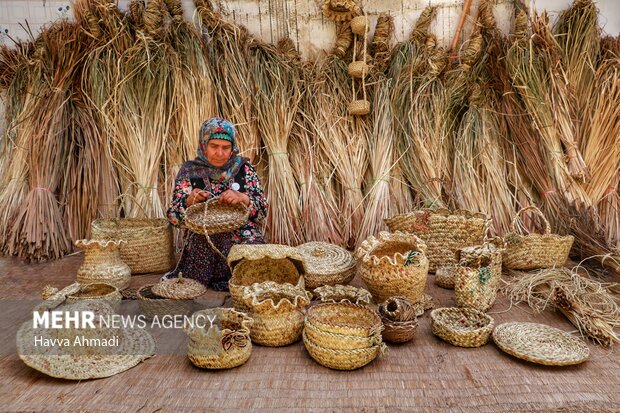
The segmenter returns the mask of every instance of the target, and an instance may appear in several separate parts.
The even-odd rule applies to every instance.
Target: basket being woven
[[[311,289],[325,285],[347,284],[355,275],[356,262],[353,254],[343,248],[333,244],[322,242],[308,242],[297,247],[297,250],[304,256],[307,270],[304,279],[306,288]]]
[[[193,232],[203,235],[207,233],[210,235],[227,232],[231,232],[241,227],[247,223],[249,216],[249,208],[243,203],[232,205],[219,202],[219,197],[215,197],[203,202],[194,204],[188,208],[185,214],[184,222],[185,226]]]
[[[347,285],[328,285],[316,288],[313,292],[314,294],[320,302],[331,302],[335,303],[342,302],[355,304],[370,305],[372,302],[372,296],[367,290]]]
[[[422,240],[414,235],[400,232],[392,233],[380,232],[379,238],[371,236],[361,244],[356,254],[359,259],[358,272],[368,288],[376,302],[382,302],[393,296],[403,296],[413,303],[421,301],[427,278],[429,264],[425,254],[426,246]]]
[[[440,267],[457,264],[455,253],[462,248],[473,245],[482,245],[489,220],[485,214],[465,211],[456,211],[452,212],[446,209],[423,209],[406,214],[395,216],[384,220],[391,232],[399,231],[412,233],[423,239],[427,246],[426,255],[429,261],[429,271],[433,272]]]
[[[511,322],[502,324],[496,327],[493,333],[493,339],[495,343],[501,350],[518,358],[538,364],[557,366],[574,365],[586,361],[589,356],[589,349],[583,341],[561,330],[542,324],[522,322]]]
[[[492,318],[486,314],[474,309],[466,308],[456,308],[440,308],[436,309],[431,312],[432,329],[433,334],[439,337],[443,340],[453,345],[461,347],[479,347],[487,343],[494,326],[494,322]]]
[[[240,311],[247,311],[247,307],[243,304],[244,287],[266,281],[273,281],[280,284],[290,284],[301,288],[305,288],[304,277],[306,270],[305,259],[296,248],[284,245],[272,244],[252,245],[241,244],[232,246],[228,255],[228,262],[232,270],[232,276],[229,282],[229,289],[234,307]]]
[[[252,345],[250,338],[250,328],[252,324],[252,319],[243,313],[227,308],[212,308],[195,312],[191,317],[192,323],[185,323],[185,333],[189,336],[188,349],[188,357],[192,363],[198,367],[208,369],[227,369],[239,366],[245,363],[251,355]]]
[[[172,229],[166,219],[126,218],[119,218],[115,219],[97,219],[91,223],[91,235],[93,239],[124,240],[128,243],[120,247],[120,258],[129,266],[132,274],[157,273],[163,273],[171,269],[175,263],[173,248]]]
[[[260,282],[244,288],[243,304],[248,308],[248,314],[254,321],[251,331],[251,338],[254,343],[271,347],[287,346],[301,339],[305,314],[305,308],[309,305],[311,294],[304,289],[287,284],[279,284],[272,281]]]
[[[505,239],[506,243],[506,249],[503,255],[503,266],[509,269],[522,270],[531,270],[541,268],[562,267],[568,258],[574,240],[574,236],[562,236],[551,233],[551,228],[549,222],[541,211],[532,205],[521,209],[514,218],[512,225],[512,232],[506,235]],[[545,225],[544,234],[540,234],[532,233],[525,235],[518,233],[516,227],[516,222],[520,215],[526,211],[532,211],[542,219]]]

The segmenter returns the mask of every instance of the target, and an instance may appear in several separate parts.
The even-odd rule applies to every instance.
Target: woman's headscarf
[[[205,121],[201,126],[199,132],[199,143],[197,152],[197,156],[191,163],[206,168],[208,177],[218,182],[223,182],[229,180],[236,175],[242,166],[250,160],[246,158],[238,155],[239,152],[236,141],[236,130],[234,126],[230,121],[219,118],[212,118]],[[209,162],[207,156],[207,144],[212,139],[226,140],[232,143],[232,154],[228,161],[221,167],[216,167]]]

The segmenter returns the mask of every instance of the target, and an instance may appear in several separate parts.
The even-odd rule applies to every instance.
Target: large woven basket
[[[468,308],[439,308],[431,311],[432,333],[443,340],[453,345],[461,347],[479,347],[487,343],[493,330],[494,322],[492,318],[486,314],[474,309]]]
[[[192,314],[195,310],[195,304],[193,300],[178,300],[165,298],[157,295],[152,291],[153,284],[149,285],[146,285],[138,289],[136,293],[139,305],[141,311],[148,319],[152,319],[156,318],[160,319],[165,316],[184,316]]]
[[[567,259],[574,240],[574,236],[561,236],[556,234],[552,234],[549,222],[541,211],[533,205],[520,210],[515,217],[512,224],[512,232],[505,236],[506,245],[506,249],[503,255],[503,266],[509,269],[522,270],[531,270],[541,268],[559,267],[564,265]],[[526,235],[518,233],[516,227],[516,222],[520,215],[526,211],[532,211],[542,219],[545,225],[544,234],[531,233]]]
[[[172,229],[166,219],[126,218],[116,219],[97,219],[91,223],[91,234],[93,239],[103,239],[124,240],[128,243],[120,248],[121,259],[130,267],[132,274],[156,273],[162,273],[171,269],[175,263],[172,234]]]
[[[368,291],[362,288],[359,288],[348,285],[328,285],[316,288],[313,292],[316,298],[320,302],[330,302],[337,303],[342,302],[355,304],[370,305],[372,302],[372,296]]]
[[[243,303],[248,309],[248,314],[254,321],[251,331],[251,338],[254,343],[271,347],[287,346],[301,339],[304,324],[305,310],[310,302],[311,294],[304,289],[287,284],[279,284],[272,281],[267,281],[262,283],[256,283],[248,287],[244,287]]]
[[[452,212],[446,209],[423,209],[406,214],[395,216],[384,220],[391,232],[399,231],[412,233],[423,239],[427,246],[426,255],[429,261],[429,271],[434,272],[437,268],[457,263],[455,252],[462,248],[473,245],[482,245],[488,223],[486,215],[479,213],[473,213],[466,211],[456,211]]]
[[[305,260],[298,250],[293,247],[275,244],[251,245],[240,244],[232,246],[228,255],[228,262],[232,270],[232,276],[229,282],[229,289],[234,307],[240,311],[247,311],[247,307],[243,304],[244,287],[267,281],[273,281],[279,284],[290,284],[301,288],[305,288],[304,277],[306,271]]]
[[[393,233],[381,232],[378,238],[371,236],[360,245],[357,252],[357,256],[359,260],[358,272],[368,288],[376,302],[382,302],[393,296],[402,296],[414,303],[421,301],[428,274],[428,261],[425,254],[426,246],[422,240],[414,235],[400,232]]]
[[[200,234],[205,234],[212,235],[225,232],[231,232],[243,226],[248,222],[249,212],[249,208],[244,204],[231,205],[223,203],[219,203],[219,197],[215,197],[203,202],[194,204],[187,209],[184,220],[184,225],[193,232]]]
[[[198,311],[191,316],[192,324],[186,323],[185,332],[189,336],[188,351],[188,357],[192,363],[198,367],[208,369],[227,369],[239,366],[245,363],[251,355],[252,345],[250,338],[250,327],[252,323],[252,319],[243,313],[227,308],[214,308]]]
[[[307,337],[306,330],[304,330],[303,339],[305,347],[309,354],[316,362],[325,367],[337,370],[354,370],[363,367],[371,362],[386,351],[386,347],[384,343],[379,344],[371,347],[349,350],[337,350],[324,347],[319,345]]]
[[[304,256],[306,264],[307,272],[304,278],[306,288],[311,289],[325,285],[347,284],[355,276],[356,260],[350,252],[343,248],[333,244],[322,242],[308,242],[297,247],[300,253]]]

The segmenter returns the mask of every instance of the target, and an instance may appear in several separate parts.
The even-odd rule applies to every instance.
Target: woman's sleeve
[[[181,223],[183,222],[187,205],[187,199],[192,190],[191,181],[187,178],[187,174],[183,173],[183,168],[177,175],[171,201],[169,204],[167,212],[167,217],[169,221],[173,226],[180,227]]]
[[[266,218],[268,205],[267,199],[265,195],[258,176],[253,167],[249,164],[244,164],[245,178],[245,190],[250,199],[250,212],[249,219],[254,222],[261,223]]]

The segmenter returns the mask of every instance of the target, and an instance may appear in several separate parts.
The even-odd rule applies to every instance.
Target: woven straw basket
[[[574,240],[573,236],[563,236],[552,234],[549,222],[541,211],[537,208],[533,206],[520,209],[512,223],[512,232],[505,236],[506,244],[506,249],[503,255],[503,266],[509,269],[524,270],[529,270],[541,268],[547,268],[563,266],[567,259]],[[543,219],[545,227],[544,234],[540,234],[532,233],[525,235],[518,233],[516,229],[516,221],[523,212],[531,210]]]
[[[267,281],[262,283],[256,283],[248,287],[244,287],[243,303],[248,309],[248,314],[254,321],[251,331],[251,338],[254,343],[271,347],[287,346],[301,339],[304,324],[305,308],[309,305],[311,294],[304,289],[287,284],[278,284],[272,281]]]
[[[417,319],[406,321],[394,321],[381,317],[384,328],[382,332],[382,336],[385,341],[393,343],[402,343],[410,341],[414,338],[418,325]]]
[[[335,303],[342,302],[355,304],[370,305],[372,302],[372,296],[366,289],[358,288],[348,285],[347,286],[341,285],[327,285],[316,288],[313,292],[319,302],[331,302]]]
[[[244,287],[266,281],[273,281],[280,284],[290,284],[301,288],[305,288],[304,277],[306,270],[305,259],[297,249],[289,246],[273,244],[251,245],[240,244],[232,246],[228,255],[228,262],[232,270],[232,276],[229,282],[229,289],[234,307],[240,311],[247,311],[247,307],[243,304]]]
[[[456,303],[458,307],[464,307],[473,308],[483,312],[488,311],[494,303],[501,275],[502,259],[502,252],[493,245],[487,244],[482,246],[468,247],[459,251],[460,260],[459,264],[454,271],[454,286]]]
[[[369,19],[365,16],[360,15],[353,18],[350,23],[352,32],[357,35],[363,36],[370,31],[370,24]]]
[[[402,296],[414,303],[421,301],[428,273],[428,261],[425,254],[426,246],[422,240],[414,235],[400,232],[393,233],[381,232],[378,238],[371,236],[360,245],[357,252],[359,260],[358,272],[368,288],[376,302],[382,302],[393,296]]]
[[[410,301],[403,297],[391,297],[377,307],[380,316],[391,321],[400,322],[404,322],[413,320],[417,318],[416,307]]]
[[[80,287],[79,291],[66,295],[66,304],[70,304],[85,300],[101,301],[109,304],[113,310],[117,313],[120,311],[122,296],[117,287],[103,283],[94,283],[92,284],[84,285]]]
[[[454,282],[455,272],[458,266],[456,265],[452,265],[448,266],[438,267],[435,274],[435,284],[442,288],[449,289],[454,289]]]
[[[348,66],[348,73],[351,77],[361,79],[359,78],[364,78],[368,75],[370,68],[366,62],[362,61],[353,61]]]
[[[231,232],[241,227],[247,223],[249,215],[249,208],[244,204],[228,205],[230,204],[219,203],[219,197],[215,197],[203,202],[194,204],[188,208],[185,214],[184,222],[185,226],[193,232],[203,235],[207,234],[210,235],[227,232]]]
[[[355,100],[349,103],[348,109],[348,113],[353,116],[362,116],[366,115],[370,113],[370,102],[366,100]]]
[[[433,334],[439,337],[443,340],[453,345],[461,347],[480,347],[487,343],[494,326],[494,322],[492,318],[486,314],[474,309],[468,308],[439,308],[431,311],[432,330]]]
[[[77,282],[81,284],[102,283],[113,285],[120,290],[127,288],[130,282],[131,270],[127,264],[121,260],[119,248],[127,243],[123,240],[84,240],[75,241],[76,247],[84,250],[84,259],[77,272]]]
[[[120,248],[121,259],[130,267],[132,274],[156,273],[162,273],[171,269],[175,263],[173,250],[172,229],[166,219],[120,218],[116,219],[97,219],[91,223],[91,234],[93,239],[124,240],[128,243]]]
[[[412,233],[423,239],[428,247],[426,252],[429,262],[429,271],[434,272],[437,268],[457,263],[455,252],[462,248],[473,245],[482,245],[488,223],[486,215],[479,213],[473,213],[466,211],[456,211],[452,212],[446,209],[422,209],[411,213],[399,215],[384,220],[391,232],[399,231]]]
[[[345,249],[336,245],[323,242],[308,242],[297,247],[297,250],[304,256],[307,270],[304,279],[306,288],[311,289],[325,285],[347,284],[355,275],[356,261],[352,254]]]
[[[243,313],[227,308],[215,308],[198,311],[192,315],[193,326],[186,323],[185,332],[189,336],[188,351],[188,357],[192,363],[198,367],[208,369],[227,369],[239,366],[245,363],[251,355],[252,345],[250,338],[250,327],[252,323],[252,319]],[[213,326],[209,321],[213,319]]]
[[[323,2],[322,9],[324,16],[329,19],[338,22],[345,22],[350,20],[361,13],[361,10],[355,0],[324,0]]]
[[[195,304],[193,300],[178,300],[165,298],[157,295],[152,291],[154,284],[146,285],[138,289],[136,293],[141,312],[149,319],[160,318],[169,315],[175,316],[176,315],[185,316],[193,313],[195,309]]]
[[[306,330],[304,330],[303,339],[305,347],[309,354],[316,362],[325,367],[337,370],[354,370],[363,367],[371,362],[380,355],[384,354],[386,350],[385,344],[383,343],[371,347],[351,350],[335,350],[318,345],[307,337]]]

